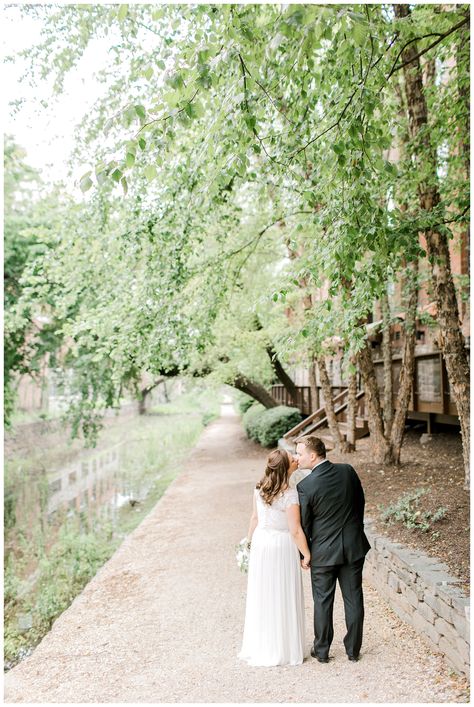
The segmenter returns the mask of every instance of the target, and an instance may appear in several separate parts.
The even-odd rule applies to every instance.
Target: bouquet
[[[236,560],[239,568],[241,572],[246,573],[248,572],[248,568],[250,551],[250,542],[248,542],[247,538],[243,538],[237,546],[236,544]]]

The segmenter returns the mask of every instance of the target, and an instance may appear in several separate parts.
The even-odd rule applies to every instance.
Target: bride
[[[297,463],[285,450],[275,450],[269,454],[264,475],[254,490],[253,507],[247,538],[250,548],[245,622],[242,648],[238,657],[255,666],[294,665],[302,663],[304,658],[304,601],[299,552],[304,556],[301,565],[305,570],[309,568],[310,554],[307,542],[300,523],[300,512],[297,490],[289,487],[289,478],[297,468]]]

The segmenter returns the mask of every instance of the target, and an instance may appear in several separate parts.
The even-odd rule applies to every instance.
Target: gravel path
[[[451,674],[441,656],[433,654],[408,626],[404,625],[369,586],[365,586],[366,608],[365,632],[361,662],[354,664],[347,661],[342,643],[344,628],[341,596],[337,591],[335,613],[335,637],[331,652],[334,659],[324,666],[309,658],[299,667],[252,668],[238,660],[245,607],[246,576],[239,573],[234,556],[234,545],[245,535],[250,514],[252,488],[262,471],[266,452],[244,438],[237,415],[225,404],[222,417],[206,428],[188,463],[158,504],[55,623],[33,654],[5,675],[5,702],[88,703],[228,702],[301,703],[368,702],[467,702],[461,681]],[[312,615],[309,573],[305,573],[308,655],[312,637]]]

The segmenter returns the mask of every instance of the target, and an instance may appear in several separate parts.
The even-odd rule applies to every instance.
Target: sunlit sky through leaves
[[[52,96],[52,80],[41,80],[35,76],[36,87],[31,85],[29,80],[20,80],[28,65],[22,58],[16,58],[14,62],[3,63],[2,90],[4,105],[3,132],[13,135],[16,142],[26,150],[28,164],[40,170],[44,179],[49,182],[65,181],[69,190],[80,193],[77,187],[77,166],[71,175],[68,160],[74,145],[74,131],[77,124],[101,94],[103,86],[94,79],[94,73],[106,64],[108,47],[104,41],[93,40],[76,68],[66,76],[64,93],[58,96]],[[41,21],[28,17],[22,17],[17,6],[1,8],[2,46],[4,58],[32,46],[40,40]],[[19,107],[14,106],[16,101],[20,101]]]

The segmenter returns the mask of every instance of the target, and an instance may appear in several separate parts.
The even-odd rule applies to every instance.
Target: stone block
[[[417,609],[417,613],[421,615],[427,622],[434,625],[435,620],[437,617],[437,615],[430,606],[423,601],[419,601]]]
[[[453,648],[456,648],[458,635],[454,626],[446,621],[442,618],[439,617],[435,619],[434,626],[441,636],[443,636],[452,644]]]
[[[388,586],[394,590],[395,590],[396,594],[401,593],[400,582],[398,577],[394,572],[390,571],[388,575],[388,579],[387,582]]]
[[[444,584],[444,586],[448,586],[449,581],[453,579],[443,570],[426,570],[420,577],[421,582],[422,582],[428,587],[435,585],[439,588]]]
[[[424,572],[436,571],[440,571],[448,573],[449,569],[447,565],[433,558],[425,557],[421,557],[414,565],[414,569],[416,570],[417,574],[422,576]]]
[[[461,615],[453,609],[452,612],[452,622],[457,634],[465,641],[470,642],[470,624],[465,617]]]
[[[419,600],[417,595],[410,586],[403,585],[401,586],[402,594],[410,604],[413,608],[417,609],[419,604]]]
[[[410,571],[406,568],[399,567],[397,570],[397,573],[401,581],[403,581],[406,585],[410,586],[414,584],[416,579],[416,575],[415,572]]]
[[[437,593],[447,604],[456,608],[461,612],[463,611],[465,606],[469,604],[469,599],[460,587],[460,581],[452,577],[448,577],[448,580],[441,582],[437,587]]]
[[[413,625],[414,609],[406,602],[400,600],[398,594],[396,598],[390,598],[389,602],[392,609],[404,622],[411,626]]]
[[[457,649],[459,654],[461,658],[465,664],[470,664],[470,647],[468,643],[464,640],[462,638],[458,637],[456,644]]]
[[[437,615],[449,623],[453,623],[452,616],[453,610],[441,597],[437,596],[433,596],[431,592],[426,591],[424,594],[424,603],[431,607]]]
[[[389,574],[389,570],[387,566],[386,565],[382,563],[378,563],[376,567],[376,570],[377,574],[382,582],[387,582]]]
[[[444,638],[446,637],[441,637],[438,645],[439,649],[446,657],[448,663],[458,671],[464,674],[468,674],[468,672],[466,664],[457,650],[451,646],[451,644]]]
[[[390,553],[390,561],[398,567],[407,571],[412,567],[410,563],[416,561],[416,555],[408,551],[400,550],[395,550]]]
[[[460,595],[456,594],[455,595],[451,594],[451,604],[454,610],[461,614],[466,611],[466,607],[470,607],[470,599],[463,594]]]
[[[415,612],[412,620],[413,626],[417,632],[421,633],[426,638],[430,641],[432,645],[436,647],[438,644],[440,639],[440,635],[432,623],[428,622],[425,618],[421,616],[419,612]]]

